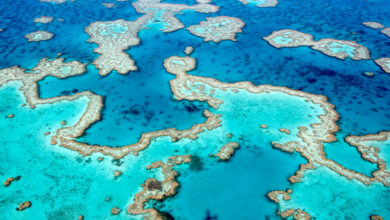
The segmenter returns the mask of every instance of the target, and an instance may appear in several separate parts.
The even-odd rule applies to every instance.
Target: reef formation
[[[383,29],[385,26],[377,22],[363,22],[362,24],[367,27],[374,29]]]
[[[53,17],[44,16],[44,15],[40,17],[34,19],[34,23],[41,23],[45,24],[50,23],[53,21]]]
[[[365,47],[361,45],[354,41],[348,41],[332,39],[322,39],[318,41],[313,41],[313,36],[309,34],[304,33],[294,30],[285,29],[285,30],[274,31],[271,35],[263,38],[266,41],[273,46],[278,48],[285,47],[311,46],[312,49],[317,50],[326,55],[342,59],[350,58],[356,60],[371,59],[369,50]]]
[[[382,31],[381,29],[381,33],[385,35],[390,38],[390,29],[388,26],[386,29],[385,27]]]
[[[210,41],[219,42],[223,40],[229,40],[236,41],[235,37],[236,33],[240,33],[245,24],[241,19],[232,17],[224,16],[220,16],[218,17],[207,17],[206,21],[202,21],[199,25],[193,25],[187,28],[191,33],[197,36],[204,38],[204,41]]]
[[[100,54],[101,54],[93,63],[99,71],[100,75],[104,76],[115,70],[121,74],[125,74],[129,72],[137,70],[135,63],[128,54],[123,51],[129,48],[129,47],[140,44],[140,40],[138,37],[138,33],[144,23],[144,19],[139,19],[135,22],[131,22],[121,19],[121,20],[102,22],[95,22],[90,24],[86,29],[86,32],[92,37],[87,41],[99,44],[99,46],[93,51]]]
[[[135,215],[143,215],[144,219],[151,219],[160,220],[166,219],[163,214],[158,212],[157,210],[153,208],[145,209],[144,207],[146,202],[150,200],[162,200],[167,197],[175,195],[179,184],[176,179],[179,173],[171,167],[180,163],[166,163],[159,161],[154,163],[147,167],[147,169],[154,169],[161,168],[164,175],[164,180],[160,181],[156,179],[151,178],[146,180],[144,184],[142,184],[143,190],[135,195],[134,202],[127,209],[127,213]],[[185,161],[185,163],[191,162],[191,159]]]
[[[258,7],[274,7],[278,4],[278,0],[238,0],[241,2],[246,5],[247,4],[254,4]]]
[[[386,27],[380,23],[376,22],[363,22],[362,24],[367,27],[374,29],[381,29],[381,31],[380,32],[390,38],[390,28],[388,27]]]
[[[384,72],[389,73],[390,73],[390,58],[386,57],[385,58],[381,58],[374,60],[376,64],[380,66]]]
[[[176,13],[179,13],[185,10],[193,10],[202,13],[213,13],[218,11],[219,7],[209,4],[211,2],[198,0],[198,4],[190,6],[182,4],[160,3],[160,0],[156,1],[152,0],[139,0],[139,1],[131,3],[138,13],[145,14],[134,21],[126,21],[122,19],[113,21],[99,21],[91,23],[85,30],[91,37],[88,41],[98,44],[98,47],[93,51],[101,55],[93,62],[93,63],[99,71],[100,75],[105,76],[114,70],[121,74],[125,74],[131,71],[136,71],[137,67],[129,55],[123,51],[130,47],[138,45],[140,41],[138,34],[141,29],[146,29],[150,25],[157,23],[161,23],[162,25],[161,31],[166,32],[171,32],[185,27],[175,16]]]
[[[150,17],[150,20],[147,21],[147,24],[159,23],[162,24],[162,28],[160,30],[164,32],[171,32],[185,27],[175,16],[175,14],[180,13],[185,10],[192,10],[196,12],[203,13],[214,13],[218,11],[219,7],[215,5],[209,4],[212,2],[208,0],[197,0],[198,4],[194,5],[177,4],[167,3],[161,3],[161,0],[138,0],[132,4],[138,13],[144,14]]]
[[[53,3],[57,4],[61,4],[67,2],[68,0],[40,0],[40,2]],[[71,1],[76,1],[74,0],[69,0]]]
[[[40,41],[44,41],[52,39],[54,35],[53,33],[46,31],[36,31],[29,34],[25,35],[25,37],[29,42]]]
[[[40,104],[49,104],[65,100],[71,101],[80,98],[87,100],[87,107],[79,120],[73,125],[63,121],[62,126],[53,134],[51,143],[76,151],[83,155],[98,153],[109,155],[115,158],[121,158],[130,153],[137,155],[151,145],[151,140],[165,136],[170,137],[172,144],[183,144],[184,139],[189,140],[196,140],[201,133],[208,133],[218,129],[224,129],[225,137],[230,139],[241,134],[232,133],[225,123],[229,116],[237,119],[237,115],[227,116],[234,113],[251,114],[248,110],[234,110],[234,108],[248,108],[247,103],[240,106],[232,105],[235,96],[249,100],[254,99],[254,109],[257,114],[262,100],[271,100],[277,108],[277,103],[282,103],[288,109],[295,109],[285,105],[290,102],[300,106],[292,114],[303,114],[295,123],[290,120],[287,125],[263,120],[273,118],[286,122],[281,116],[270,117],[260,114],[263,118],[260,122],[249,116],[252,125],[260,129],[270,130],[274,129],[286,136],[271,144],[277,149],[292,153],[297,152],[309,161],[302,165],[295,175],[290,177],[291,182],[297,184],[313,170],[321,170],[325,168],[330,173],[334,173],[346,179],[352,179],[366,185],[374,185],[381,183],[387,186],[390,180],[390,174],[386,169],[386,163],[382,156],[371,156],[372,152],[379,152],[374,148],[367,147],[360,142],[371,140],[388,140],[388,133],[382,133],[376,137],[358,138],[350,137],[346,140],[356,145],[363,156],[378,164],[379,169],[373,173],[372,177],[347,169],[325,156],[323,144],[336,141],[334,133],[340,129],[336,123],[339,116],[325,96],[312,94],[279,86],[263,85],[255,86],[249,82],[224,83],[212,78],[194,76],[187,73],[196,67],[196,59],[188,57],[171,56],[164,61],[165,70],[177,77],[170,81],[171,90],[177,100],[194,100],[207,102],[213,109],[203,111],[208,121],[194,125],[189,129],[180,131],[173,128],[143,134],[138,143],[121,147],[90,145],[77,141],[77,137],[81,136],[89,126],[99,120],[103,103],[101,97],[90,92],[82,92],[69,96],[62,96],[43,99],[38,96],[37,82],[48,76],[63,78],[82,74],[85,70],[85,64],[75,61],[65,63],[63,58],[50,59],[46,58],[41,60],[37,66],[30,70],[25,70],[16,66],[0,70],[3,77],[0,81],[0,87],[12,81],[17,81],[23,83],[21,89],[31,109]],[[143,185],[143,190],[135,195],[133,203],[128,207],[127,212],[131,214],[142,214],[145,218],[156,219],[162,219],[165,215],[153,208],[145,209],[145,203],[151,200],[162,200],[167,197],[174,195],[179,184],[176,179],[178,174],[171,166],[191,163],[191,155],[174,155],[169,158],[168,163],[158,162],[152,164],[147,169],[162,168],[165,178],[161,180],[153,178],[147,179]],[[269,196],[273,201],[281,203],[279,214],[283,217],[293,216],[306,217],[313,214],[298,208],[284,208],[284,201],[288,201],[291,196],[299,190],[292,189],[286,192],[278,191],[270,192]],[[226,144],[219,148],[215,154],[221,160],[228,160],[239,146],[237,142],[226,140]],[[190,54],[194,48],[186,47],[186,53]],[[244,129],[254,129],[246,122],[247,127],[240,125]],[[312,113],[306,113],[300,108],[307,108]],[[271,107],[269,114],[275,114]],[[316,114],[313,119],[310,114]],[[278,99],[285,100],[274,102]],[[307,117],[306,121],[302,119]]]

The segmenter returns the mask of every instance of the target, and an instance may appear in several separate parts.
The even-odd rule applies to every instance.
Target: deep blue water
[[[169,128],[187,129],[193,125],[205,121],[202,112],[209,106],[202,102],[177,101],[173,99],[169,84],[173,76],[165,71],[162,65],[166,58],[173,55],[182,55],[185,46],[193,46],[195,50],[192,56],[197,59],[197,68],[189,73],[194,75],[212,77],[224,82],[251,81],[256,85],[268,84],[281,86],[327,96],[340,115],[339,125],[341,129],[337,137],[340,141],[348,134],[361,135],[390,129],[390,102],[389,75],[385,73],[371,60],[364,61],[338,60],[306,47],[276,49],[261,38],[281,29],[293,29],[313,35],[315,40],[330,38],[355,41],[367,47],[374,59],[390,56],[390,38],[360,24],[365,21],[377,21],[390,28],[390,4],[385,0],[341,0],[280,0],[276,8],[260,8],[242,4],[236,0],[215,0],[214,4],[220,6],[220,12],[213,14],[202,14],[189,11],[177,16],[186,26],[198,23],[206,17],[221,15],[238,17],[246,23],[242,33],[237,34],[237,42],[204,43],[203,39],[192,35],[185,28],[168,34],[154,30],[142,30],[139,35],[142,43],[127,50],[140,70],[122,76],[114,72],[102,78],[93,65],[88,65],[87,72],[83,75],[62,80],[50,76],[38,83],[41,97],[51,97],[89,90],[104,97],[103,119],[90,127],[80,140],[88,143],[119,146],[136,142],[142,133]],[[204,170],[191,172],[183,170],[179,180],[182,184],[179,194],[160,205],[162,209],[184,219],[190,218],[199,219],[206,216],[206,210],[222,219],[230,217],[248,219],[257,216],[275,216],[277,206],[265,198],[265,193],[271,190],[284,189],[290,186],[287,180],[295,171],[300,163],[304,162],[302,158],[273,150],[265,150],[261,160],[257,160],[255,142],[251,148],[242,147],[228,163],[206,163]],[[84,63],[91,63],[99,55],[92,51],[98,45],[86,42],[89,37],[84,28],[94,21],[107,21],[119,19],[134,20],[140,16],[128,2],[116,2],[117,8],[106,9],[99,0],[79,0],[58,5],[40,3],[36,0],[4,0],[0,7],[0,27],[5,29],[0,34],[0,68],[18,65],[24,68],[32,68],[44,57],[55,57],[58,52],[68,60],[77,60]],[[327,156],[348,168],[369,175],[375,167],[361,160],[354,148],[344,151],[348,146],[336,143],[324,145]],[[48,41],[28,43],[23,35],[38,30],[46,30],[54,33],[55,37]],[[275,157],[286,162],[281,173],[273,170],[266,164]],[[48,24],[32,23],[33,19],[42,15],[53,16],[55,20]],[[363,76],[364,71],[376,73],[373,77]],[[239,184],[238,178],[251,183],[246,186]],[[264,176],[273,175],[274,171],[279,173],[265,180]],[[228,183],[221,188],[218,184],[222,181]],[[256,163],[253,167],[248,168],[250,162]],[[190,4],[196,1],[179,1]],[[245,206],[248,214],[241,212]],[[234,175],[243,170],[239,177]],[[200,205],[192,205],[194,200]],[[62,17],[63,23],[56,20]],[[195,198],[193,190],[198,192]],[[180,2],[171,0],[163,2]]]

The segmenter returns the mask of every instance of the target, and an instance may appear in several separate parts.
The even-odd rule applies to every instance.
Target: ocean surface
[[[159,30],[160,25],[150,25],[138,33],[140,44],[125,50],[136,63],[138,70],[121,75],[114,71],[102,77],[92,62],[100,55],[94,52],[98,44],[87,42],[90,37],[84,30],[93,22],[118,20],[134,21],[142,15],[135,10],[130,1],[74,0],[60,4],[41,2],[37,0],[2,0],[0,8],[0,70],[16,65],[29,71],[44,57],[54,59],[59,52],[66,62],[77,61],[87,64],[85,74],[62,79],[49,76],[38,82],[40,98],[44,99],[90,91],[103,97],[103,107],[100,120],[90,126],[77,141],[91,145],[124,146],[138,142],[142,134],[172,128],[183,130],[205,121],[204,110],[221,115],[221,126],[199,133],[196,139],[183,138],[177,142],[166,136],[155,138],[138,156],[129,154],[119,159],[98,152],[85,156],[62,146],[50,144],[51,135],[43,135],[49,130],[53,135],[65,119],[69,125],[76,124],[89,104],[84,98],[39,105],[34,109],[21,105],[27,102],[19,81],[0,85],[0,179],[3,183],[9,177],[21,176],[9,186],[0,187],[0,219],[77,219],[80,215],[87,219],[142,219],[146,216],[128,214],[126,209],[133,201],[146,179],[153,178],[163,181],[164,175],[158,169],[147,170],[146,166],[158,161],[166,162],[170,156],[188,154],[192,155],[191,163],[173,167],[179,172],[177,193],[159,201],[152,200],[144,204],[146,208],[154,208],[170,218],[179,219],[281,219],[278,210],[297,209],[305,211],[315,219],[369,219],[371,215],[379,215],[385,219],[390,219],[390,188],[376,181],[369,185],[345,177],[324,166],[317,164],[318,169],[308,170],[300,182],[292,184],[288,179],[308,160],[298,152],[286,152],[274,147],[271,142],[298,141],[298,127],[318,123],[322,109],[312,103],[306,103],[303,98],[274,92],[264,95],[241,91],[237,93],[229,91],[215,94],[224,102],[217,110],[202,100],[176,100],[169,81],[176,78],[163,67],[164,60],[172,56],[186,56],[183,51],[189,45],[195,49],[190,56],[196,59],[196,68],[187,73],[194,76],[209,77],[225,83],[249,81],[256,85],[280,86],[326,97],[340,117],[336,123],[341,129],[334,134],[338,140],[324,144],[324,155],[347,169],[370,177],[378,168],[376,164],[364,159],[359,151],[344,140],[350,135],[360,136],[390,130],[390,76],[371,60],[337,59],[307,47],[275,48],[262,39],[277,30],[290,29],[313,35],[315,40],[328,38],[358,42],[368,48],[373,59],[390,56],[390,37],[361,24],[366,21],[376,21],[390,28],[390,3],[386,0],[282,0],[274,7],[257,7],[252,3],[245,5],[237,0],[213,0],[211,4],[219,6],[219,12],[209,14],[186,10],[175,15],[186,27],[198,24],[207,17],[226,16],[240,18],[245,24],[242,33],[237,33],[236,41],[205,42],[184,28],[166,33]],[[208,155],[215,154],[227,142],[238,142],[240,146],[228,161],[222,161]],[[56,34],[48,41],[28,42],[24,35],[40,29]],[[292,189],[291,199],[277,204],[266,195],[270,191]],[[385,162],[390,160],[388,140],[384,145],[378,144]],[[55,17],[49,24],[33,23],[34,19],[43,15]],[[195,0],[162,0],[163,3],[195,5]],[[23,201],[31,201],[32,206],[22,211],[15,210]],[[113,2],[117,7],[105,8],[101,2]],[[291,131],[290,136],[276,131],[284,127]],[[115,206],[122,210],[118,216],[109,211]],[[258,127],[267,120],[268,130]],[[116,178],[113,173],[117,169],[123,174]],[[372,77],[365,76],[364,72],[374,72]]]

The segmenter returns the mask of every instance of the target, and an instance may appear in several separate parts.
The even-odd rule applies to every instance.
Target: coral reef
[[[45,24],[50,23],[53,21],[53,17],[48,17],[43,15],[43,16],[36,18],[35,18],[33,22],[37,23],[41,23]]]
[[[236,33],[240,33],[245,24],[241,19],[232,17],[224,16],[220,16],[218,17],[207,17],[206,21],[202,21],[199,25],[193,25],[187,28],[191,33],[197,36],[204,38],[204,41],[208,41],[219,42],[223,40],[229,40],[236,41],[235,37]]]
[[[54,35],[53,33],[46,31],[38,31],[25,35],[25,37],[29,42],[38,41],[44,41],[52,39]]]
[[[241,2],[246,5],[247,4],[256,4],[257,7],[274,7],[278,4],[278,0],[238,0]]]

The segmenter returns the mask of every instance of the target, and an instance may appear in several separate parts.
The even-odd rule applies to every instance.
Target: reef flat
[[[165,3],[161,3],[161,0],[138,0],[132,4],[138,13],[145,14],[144,16],[148,16],[152,18],[148,23],[149,25],[157,22],[162,24],[161,31],[166,32],[170,32],[175,31],[179,29],[184,28],[184,26],[175,16],[175,14],[180,13],[185,10],[192,10],[196,12],[205,13],[214,13],[218,11],[219,7],[215,5],[209,4],[212,1],[206,0],[200,0],[195,1],[200,4],[192,5],[179,4]]]
[[[362,24],[367,27],[374,29],[381,29],[385,28],[385,26],[377,22],[363,22]]]
[[[93,63],[99,70],[100,75],[104,76],[115,70],[122,75],[132,71],[138,70],[134,62],[127,53],[122,52],[132,46],[138,45],[141,41],[138,37],[138,33],[144,22],[142,18],[134,22],[130,22],[123,20],[104,22],[95,22],[89,25],[86,29],[86,32],[92,37],[87,41],[99,44],[99,46],[93,51],[100,54],[102,54]]]
[[[51,3],[60,4],[67,2],[69,0],[38,0],[41,2]],[[75,0],[71,0],[69,1],[73,1]]]
[[[285,29],[286,30],[274,31],[272,34],[268,36],[263,38],[265,40],[270,44],[276,48],[287,47],[309,46],[312,46],[316,44],[313,40],[313,36],[312,35],[293,30]]]
[[[25,34],[25,38],[30,42],[38,41],[42,41],[51,40],[49,39],[53,38],[54,34],[50,32],[46,31],[38,31],[30,33],[26,35]]]
[[[390,29],[389,27],[385,27],[383,24],[376,22],[363,22],[362,24],[367,27],[374,29],[381,29],[380,33],[381,33],[390,38]]]
[[[364,46],[360,45],[356,42],[332,39],[322,39],[318,41],[313,41],[313,37],[312,35],[293,30],[287,30],[274,31],[272,34],[268,36],[263,38],[265,40],[273,46],[278,48],[285,47],[311,46],[313,50],[317,50],[329,56],[335,57],[339,59],[345,59],[349,57],[354,60],[371,59],[369,54],[369,50]]]
[[[102,5],[106,8],[111,8],[116,7],[115,3],[102,3]]]
[[[390,58],[380,58],[376,60],[375,59],[375,63],[379,65],[381,67],[384,72],[389,73],[390,73]]]
[[[390,38],[390,28],[387,27],[387,28],[382,29],[381,32],[383,34]]]
[[[278,4],[278,0],[238,0],[241,2],[246,5],[247,4],[254,4],[258,7],[274,7]]]
[[[36,23],[41,23],[45,24],[50,23],[53,21],[53,17],[44,16],[44,15],[42,16],[34,19],[35,24]]]
[[[132,46],[137,46],[140,42],[138,34],[141,29],[146,28],[145,25],[155,23],[157,18],[162,23],[164,28],[160,29],[164,32],[171,32],[183,28],[184,26],[174,15],[174,13],[178,13],[184,10],[193,10],[204,13],[209,13],[218,11],[218,7],[200,1],[200,4],[192,6],[181,4],[163,4],[158,1],[144,0],[140,0],[133,3],[134,8],[140,13],[146,13],[133,22],[126,21],[122,19],[114,21],[99,22],[99,21],[91,23],[85,30],[91,37],[88,41],[89,42],[97,43],[99,46],[93,51],[100,54],[102,54],[93,63],[99,70],[100,75],[105,76],[114,70],[121,74],[125,74],[131,71],[137,70],[134,60],[132,60],[128,54],[123,52],[125,50]]]
[[[365,47],[354,42],[340,40],[328,39],[322,39],[316,43],[312,48],[321,52],[327,55],[335,57],[339,59],[344,59],[348,57],[354,60],[370,59],[369,50]]]
[[[194,25],[187,28],[191,33],[197,36],[204,38],[204,41],[210,41],[219,42],[222,40],[229,40],[236,41],[235,37],[237,33],[242,32],[242,28],[244,27],[245,23],[238,18],[229,17],[223,16],[218,17],[206,17],[206,21],[202,21],[199,25]]]

